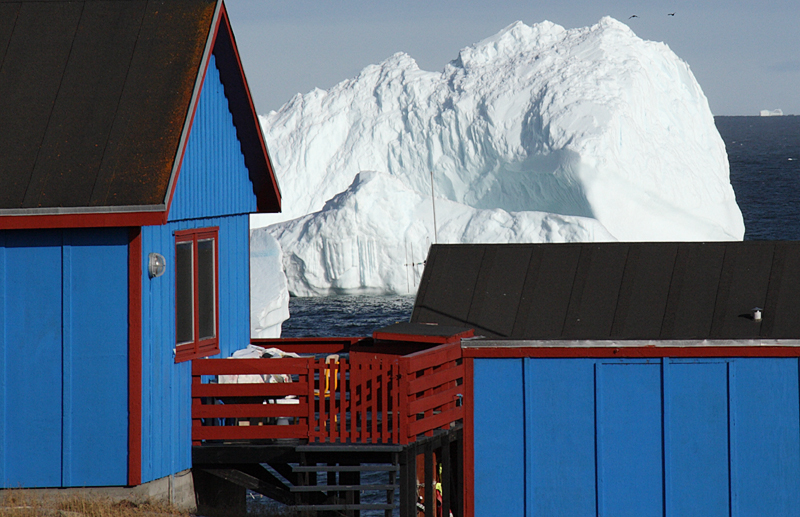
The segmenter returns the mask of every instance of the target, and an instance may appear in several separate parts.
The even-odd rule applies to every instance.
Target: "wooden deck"
[[[218,490],[220,481],[229,485],[239,502],[245,487],[299,509],[321,511],[343,511],[349,515],[358,515],[360,510],[381,509],[389,516],[398,505],[402,516],[416,516],[424,501],[433,501],[420,514],[434,516],[437,505],[461,516],[462,427],[464,416],[464,374],[460,337],[433,328],[425,335],[406,334],[402,332],[375,333],[372,338],[288,339],[254,341],[258,346],[296,353],[300,358],[263,359],[203,359],[192,361],[192,416],[193,464],[200,477],[210,474],[212,490]],[[389,472],[389,482],[376,486],[362,484],[360,474],[377,468]],[[386,492],[386,502],[378,505],[361,503],[361,493],[378,490]],[[437,481],[444,488],[438,503],[432,490]],[[265,465],[282,475],[283,480],[268,471]],[[317,485],[317,479],[327,479],[327,484]],[[399,500],[395,500],[394,491],[399,488]]]
[[[391,352],[391,347],[376,345],[369,339],[341,341],[307,339],[303,340],[277,340],[258,343],[288,351],[300,351],[302,358],[262,359],[203,359],[194,361],[192,367],[192,438],[194,446],[208,443],[297,439],[315,443],[357,443],[408,444],[423,436],[432,436],[435,429],[445,430],[463,421],[463,369],[460,343],[418,345],[423,349],[404,355]],[[248,376],[238,383],[224,384],[216,381],[222,376]],[[291,382],[265,382],[266,379],[291,380]],[[402,351],[411,348],[406,344],[396,348]],[[337,359],[326,359],[335,353]]]

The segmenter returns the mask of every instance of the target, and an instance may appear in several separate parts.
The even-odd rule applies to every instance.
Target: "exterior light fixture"
[[[756,307],[752,309],[752,315],[754,322],[758,322],[762,321],[762,309],[758,307]]]
[[[148,258],[148,271],[150,279],[158,277],[164,274],[166,266],[166,261],[163,255],[156,253],[149,253]]]

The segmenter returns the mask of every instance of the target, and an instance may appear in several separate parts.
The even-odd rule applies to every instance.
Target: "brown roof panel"
[[[582,340],[629,339],[643,340],[764,339],[800,339],[800,242],[745,242],[532,244],[496,245],[434,245],[431,249],[410,322],[467,326],[488,337],[528,340],[549,339]],[[754,320],[751,310],[757,306],[763,309],[761,322]],[[513,330],[509,332],[510,314],[514,314]]]
[[[628,253],[625,271],[621,284],[611,337],[643,338],[660,334],[669,291],[670,283],[678,247],[678,243],[653,243],[647,246],[631,246]]]
[[[216,0],[179,0],[29,1],[0,1],[0,207],[1,215],[47,214],[65,213],[63,209],[80,208],[82,212],[124,210],[164,210],[168,189],[191,116],[192,103],[210,45],[215,14],[220,6]]]
[[[18,8],[11,34],[0,70],[0,168],[0,208],[21,208],[39,155],[40,147],[47,132],[54,103],[57,97],[82,9],[82,3],[47,2],[28,2],[19,4],[1,4],[5,12]]]
[[[562,334],[571,292],[581,252],[581,247],[566,245],[564,246],[532,246],[532,259],[528,268],[523,272],[525,276],[522,300],[516,316],[515,326],[511,337],[519,337],[533,334],[555,338]],[[515,274],[510,271],[509,275]]]
[[[142,27],[130,65],[127,79],[120,98],[118,110],[108,140],[107,150],[89,204],[95,206],[151,205],[164,203],[176,155],[187,116],[215,8],[215,2],[208,0],[149,0],[147,5]]]
[[[109,150],[109,135],[118,112],[121,96],[144,16],[145,0],[123,2],[87,2],[84,6],[71,46],[68,62],[62,77],[59,89],[23,204],[24,207],[56,206],[88,206],[105,155]]]

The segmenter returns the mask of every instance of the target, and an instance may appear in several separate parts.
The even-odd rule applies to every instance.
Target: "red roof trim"
[[[397,341],[401,342],[424,343],[449,344],[460,340],[463,338],[468,338],[474,335],[474,329],[469,329],[459,333],[447,336],[437,335],[429,335],[407,334],[392,332],[387,332],[375,331],[372,336],[374,340]]]
[[[252,122],[251,128],[237,127],[238,131],[247,131],[249,137],[241,139],[243,150],[249,149],[252,154],[258,155],[258,168],[263,168],[267,181],[261,185],[253,185],[257,196],[259,212],[280,212],[281,206],[281,194],[269,155],[248,84],[225,5],[221,1],[222,5],[214,42],[214,51],[218,58],[217,63],[224,81],[226,68],[224,61],[216,52],[218,48],[231,51],[228,58],[232,60],[232,66],[236,71],[235,75],[241,82],[240,86],[243,96],[240,100],[244,101],[244,106],[240,105],[237,111],[234,105],[234,99],[229,97],[234,118],[240,120],[249,127]],[[235,110],[240,114],[244,114],[244,119],[236,116]]]
[[[800,346],[664,346],[608,347],[574,347],[492,347],[480,348],[466,347],[461,350],[464,357],[481,358],[647,358],[681,357],[698,358],[753,357],[800,357]]]
[[[256,157],[257,167],[266,169],[267,182],[263,185],[253,185],[257,200],[257,208],[259,212],[280,212],[281,195],[275,175],[249,88],[224,2],[220,0],[215,15],[207,47],[201,63],[201,70],[192,100],[191,110],[178,154],[175,171],[171,179],[165,202],[167,209],[167,219],[181,170],[185,153],[211,55],[217,51],[217,44],[221,43],[231,54],[228,59],[233,61],[236,78],[242,81],[239,85],[246,107],[245,111],[240,108],[239,112],[246,111],[245,120],[234,115],[234,123],[237,119],[248,125],[252,120],[253,127],[248,131],[242,127],[237,127],[238,131],[250,134],[250,138],[239,138],[242,142],[243,152],[247,153],[247,149],[260,156]],[[225,69],[231,74],[231,67],[224,66],[218,57],[217,62],[221,75],[225,76]],[[255,146],[247,145],[247,141],[255,140]],[[231,105],[232,113],[237,110]],[[233,99],[229,95],[229,104]]]
[[[160,211],[146,212],[116,212],[69,214],[57,214],[14,216],[0,216],[0,229],[32,229],[57,228],[120,227],[161,225],[166,223],[166,212]]]
[[[178,149],[172,175],[171,175],[165,200],[166,212],[165,220],[167,220],[182,167],[183,161],[188,144],[195,117],[208,67],[215,43],[219,25],[220,13],[223,8],[222,0],[219,0],[214,15],[209,36],[206,41],[205,49],[200,64],[189,108],[190,112],[187,116]]]

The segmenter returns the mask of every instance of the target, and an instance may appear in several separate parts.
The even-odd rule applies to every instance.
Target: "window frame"
[[[220,353],[219,340],[219,226],[174,231],[175,245],[175,301],[174,305],[175,313],[175,333],[174,337],[175,349],[175,363],[211,356]],[[179,315],[178,298],[178,245],[186,243],[192,243],[192,310],[193,324],[192,340],[178,343],[178,319]],[[212,298],[214,305],[214,336],[200,340],[200,276],[198,243],[205,240],[213,240],[213,287],[214,291]]]

